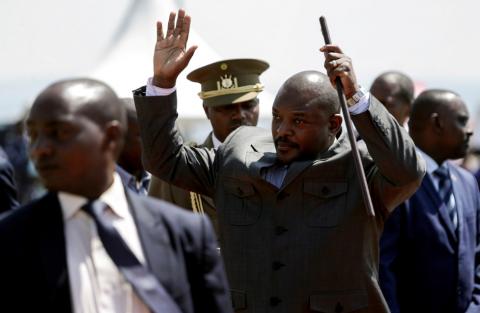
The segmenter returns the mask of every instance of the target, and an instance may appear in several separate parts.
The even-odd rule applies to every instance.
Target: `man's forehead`
[[[41,101],[43,102],[38,102],[33,105],[26,120],[27,124],[38,123],[71,123],[80,118],[80,116],[71,106],[65,105],[60,102],[49,102]]]

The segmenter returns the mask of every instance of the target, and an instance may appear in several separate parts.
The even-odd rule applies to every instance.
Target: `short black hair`
[[[409,122],[409,126],[410,130],[421,130],[425,126],[425,122],[428,120],[432,113],[438,112],[441,106],[448,104],[448,96],[452,96],[459,97],[459,95],[452,91],[444,89],[430,89],[424,91],[416,97],[412,105],[412,109]]]

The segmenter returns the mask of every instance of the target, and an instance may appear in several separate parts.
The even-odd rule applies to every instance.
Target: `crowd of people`
[[[15,186],[14,171],[5,154],[0,152],[0,245],[4,251],[0,260],[1,312],[146,312],[167,313],[214,312],[283,313],[329,312],[480,313],[480,193],[475,176],[449,160],[465,157],[471,132],[468,109],[458,93],[445,89],[428,89],[415,97],[414,84],[406,74],[389,70],[376,78],[369,91],[359,85],[351,59],[336,45],[321,46],[326,74],[315,70],[298,72],[287,78],[279,89],[272,105],[271,131],[256,127],[259,113],[258,95],[264,88],[259,77],[270,67],[267,62],[255,59],[221,60],[190,72],[186,78],[201,85],[199,96],[212,131],[201,145],[184,141],[176,126],[177,112],[176,81],[195,53],[196,46],[187,46],[191,19],[183,10],[170,14],[167,25],[158,22],[153,62],[154,72],[145,85],[133,91],[133,99],[120,99],[106,83],[87,78],[73,78],[54,82],[37,96],[25,120],[29,157],[46,192],[32,200],[18,201],[23,189]],[[368,212],[341,112],[335,84],[339,80],[343,86],[374,211]]]

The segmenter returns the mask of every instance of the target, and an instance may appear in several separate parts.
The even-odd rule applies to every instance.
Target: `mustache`
[[[284,137],[276,137],[274,141],[275,146],[278,146],[281,142],[281,144],[289,146],[294,148],[298,148],[298,144],[292,142],[286,138]]]

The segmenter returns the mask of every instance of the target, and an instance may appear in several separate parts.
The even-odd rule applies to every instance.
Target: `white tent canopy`
[[[130,97],[132,89],[136,86],[144,85],[148,76],[152,76],[152,56],[156,36],[155,31],[155,24],[159,17],[168,18],[169,12],[178,10],[171,1],[137,0],[123,26],[122,32],[117,35],[117,39],[113,44],[97,68],[92,71],[89,76],[108,82],[121,97]],[[177,81],[178,107],[179,117],[185,119],[205,119],[205,115],[199,98],[197,94],[200,90],[199,84],[188,81],[185,77],[192,69],[223,59],[192,27],[188,42],[199,46],[187,69],[183,72]],[[268,92],[264,92],[261,96],[261,112],[270,115],[272,98]]]

